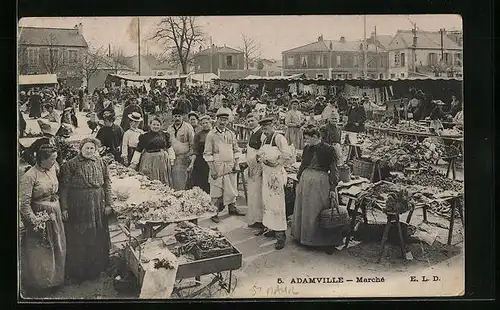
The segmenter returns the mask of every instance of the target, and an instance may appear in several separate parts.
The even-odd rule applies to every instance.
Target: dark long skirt
[[[339,233],[324,229],[319,226],[319,216],[322,210],[330,208],[330,200],[329,196],[330,188],[329,177],[327,173],[322,171],[306,168],[302,174],[296,189],[295,209],[292,218],[292,225],[291,234],[300,244],[308,246],[336,246],[342,244],[342,239]]]
[[[107,268],[111,241],[109,233],[108,219],[104,212],[105,210],[105,196],[103,188],[90,189],[70,189],[68,195],[68,220],[66,225],[67,239],[67,245],[66,274],[71,278],[77,281],[97,278]]]
[[[186,187],[187,189],[191,189],[194,187],[200,187],[204,191],[209,194],[210,192],[210,185],[208,180],[209,176],[209,167],[207,163],[202,156],[197,156],[193,165],[193,170],[187,182]]]
[[[64,282],[66,254],[66,238],[59,204],[57,201],[53,203],[44,203],[33,206],[34,211],[38,211],[45,210],[51,216],[51,220],[47,222],[46,235],[34,231],[32,226],[27,225],[22,237],[22,247],[21,272],[23,287],[31,291],[40,290],[61,286]]]
[[[145,152],[141,155],[139,166],[139,172],[146,176],[151,180],[158,180],[171,188],[173,183],[172,178],[172,169],[168,155],[166,151],[162,150],[163,151],[151,153]]]

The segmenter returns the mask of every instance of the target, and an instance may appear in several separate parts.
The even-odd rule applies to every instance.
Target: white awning
[[[196,74],[193,74],[189,75],[189,78],[196,81],[201,82],[209,82],[215,79],[219,79],[219,78],[216,74],[212,73],[200,73]]]
[[[19,78],[19,85],[43,85],[58,84],[57,78],[57,74],[45,74],[41,75],[20,75]]]

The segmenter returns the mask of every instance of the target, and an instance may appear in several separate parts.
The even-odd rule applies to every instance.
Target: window
[[[460,67],[462,67],[462,55],[461,53],[457,53],[455,54],[454,55],[454,65]]]
[[[255,67],[255,63],[254,62],[250,62],[249,65],[250,68],[254,68]]]
[[[353,65],[354,67],[358,67],[359,65],[359,60],[358,56],[354,56],[353,59]]]
[[[430,53],[428,54],[429,60],[429,64],[430,66],[434,66],[437,65],[438,61],[437,60],[437,54],[435,53]]]
[[[450,54],[451,53],[444,53],[444,63],[448,65],[452,65],[452,58]]]
[[[288,56],[287,59],[287,65],[289,66],[293,66],[294,64],[294,56]]]
[[[451,71],[450,70],[447,74],[447,76],[451,78],[454,77],[454,73]]]
[[[391,73],[390,76],[391,78],[395,78],[395,74],[393,73]]]
[[[337,55],[336,58],[336,66],[339,67],[341,66],[341,55]]]
[[[338,77],[338,75],[336,74],[332,74],[332,79],[337,79]]]
[[[395,67],[399,66],[400,60],[400,53],[398,52],[397,51],[394,55],[394,65]]]
[[[323,74],[316,74],[316,78],[322,78],[320,79],[324,78],[324,75]]]
[[[405,73],[400,73],[400,77],[403,78],[405,77]]]
[[[384,74],[382,73],[380,73],[379,76],[380,79],[383,79],[384,78]]]
[[[405,53],[401,53],[400,59],[401,65],[401,67],[405,67]]]
[[[322,60],[323,59],[322,55],[318,55],[317,57],[316,55],[316,64],[317,66],[321,66],[323,65]]]
[[[76,63],[77,61],[78,55],[76,50],[70,50],[69,53],[69,63]]]
[[[50,55],[52,62],[58,62],[59,60],[59,54],[60,56],[59,52],[61,52],[57,49],[50,49]]]
[[[301,66],[303,67],[307,67],[307,56],[301,56]]]
[[[227,57],[226,55],[226,65],[230,67],[233,66],[233,59],[232,55],[228,55]]]
[[[39,54],[37,49],[29,49],[27,50],[28,56],[28,61],[29,65],[34,66],[38,65],[39,58],[38,60],[38,58]]]

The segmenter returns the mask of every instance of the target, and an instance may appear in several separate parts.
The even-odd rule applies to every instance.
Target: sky
[[[197,16],[197,21],[213,44],[220,46],[224,45],[235,48],[242,47],[242,34],[253,39],[260,44],[261,56],[268,59],[281,59],[281,52],[289,49],[307,44],[317,40],[321,34],[325,40],[339,40],[342,35],[349,41],[364,39],[364,20],[363,15],[294,15],[278,16]],[[77,23],[82,23],[84,37],[92,48],[103,47],[107,49],[109,45],[121,48],[126,55],[137,55],[137,47],[129,33],[132,17],[63,17],[37,18],[24,18],[19,21],[19,26],[45,27],[52,28],[73,28]],[[462,18],[458,15],[366,15],[366,36],[369,37],[376,27],[378,35],[394,35],[398,29],[405,30],[412,30],[412,22],[416,23],[418,29],[424,31],[437,31],[441,28],[448,30],[457,30],[462,29]],[[151,34],[161,17],[141,17],[141,54],[146,54],[146,50],[157,53],[162,51],[161,47],[151,41],[146,40]]]

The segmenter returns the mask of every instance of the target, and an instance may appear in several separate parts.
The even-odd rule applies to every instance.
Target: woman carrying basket
[[[295,209],[292,218],[292,224],[291,235],[302,245],[314,247],[321,247],[329,254],[333,253],[335,246],[342,244],[342,238],[340,233],[335,233],[320,226],[321,212],[331,208],[331,199],[336,199],[332,193],[334,193],[339,179],[337,165],[338,158],[334,148],[321,140],[320,132],[314,128],[309,128],[304,133],[304,139],[306,143],[303,153],[302,162],[297,174],[299,182],[296,190]]]

